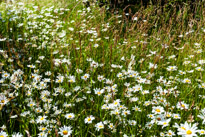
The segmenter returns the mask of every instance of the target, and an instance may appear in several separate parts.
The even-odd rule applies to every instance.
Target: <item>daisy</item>
[[[9,102],[5,95],[1,94],[0,95],[0,105],[4,105],[8,103]]]
[[[138,107],[136,106],[132,108],[132,110],[141,112],[141,109]]]
[[[162,125],[162,129],[163,128],[168,126],[170,121],[171,121],[171,119],[167,119],[167,120],[160,121],[159,124],[160,125]]]
[[[104,94],[104,89],[95,88],[94,90],[95,94],[97,94],[99,97],[103,92]]]
[[[187,78],[186,78],[181,82],[189,84],[191,83],[191,80]]]
[[[92,121],[96,118],[91,115],[89,117],[85,118],[84,122],[85,120],[85,123],[89,123],[88,124],[92,123]]]
[[[122,115],[125,116],[129,115],[130,113],[130,111],[128,110],[123,110]]]
[[[133,92],[135,93],[137,91],[142,91],[143,90],[141,85],[135,85],[133,88]]]
[[[155,64],[149,63],[149,69],[153,68],[156,69],[157,68],[157,64]]]
[[[113,123],[111,123],[107,126],[111,129],[114,129],[115,125],[114,127]]]
[[[27,65],[27,67],[31,68],[35,68],[35,65]]]
[[[134,126],[138,123],[134,120],[128,120],[128,122],[130,125]]]
[[[38,137],[47,137],[47,133],[44,132],[40,132],[38,135]]]
[[[159,114],[163,113],[164,112],[164,108],[160,106],[156,106],[158,107],[153,107],[152,113]]]
[[[64,116],[68,119],[74,119],[75,116],[74,113],[69,113]]]
[[[10,74],[6,72],[3,72],[3,73],[2,77],[5,78],[9,78]]]
[[[203,130],[198,130],[198,133],[201,135],[205,135],[205,130],[201,129]]]
[[[165,137],[165,135],[162,131],[160,134],[160,136]]]
[[[84,72],[80,69],[76,69],[76,72],[80,74],[80,73]]]
[[[196,132],[197,133],[198,132],[196,124],[195,123],[192,127],[191,124],[189,124],[186,122],[185,121],[184,128],[183,130],[179,129],[178,128],[178,133],[176,134],[181,135],[184,137],[190,137],[197,136]]]
[[[198,87],[201,88],[205,89],[205,83],[203,83],[200,85],[199,83]]]
[[[7,137],[8,136],[6,132],[2,131],[0,133],[0,137]]]
[[[97,79],[98,77],[98,81],[100,81],[100,82],[104,80],[105,79],[104,76],[100,75],[98,75]]]
[[[122,73],[118,73],[117,76],[118,78],[122,78],[123,76],[123,74]]]
[[[104,129],[104,124],[101,122],[97,123],[95,126],[97,131],[101,130],[99,129]]]
[[[116,99],[113,103],[114,106],[119,106],[121,101],[120,99]]]
[[[94,44],[94,48],[97,48],[99,45],[98,44]]]
[[[38,116],[37,123],[41,123],[39,124],[43,123],[46,123],[47,119],[46,121],[47,116],[43,115],[45,116]]]
[[[81,79],[85,80],[85,81],[91,76],[88,74],[83,75],[85,76],[81,76]]]
[[[144,95],[149,93],[149,90],[143,90],[141,93]]]
[[[167,136],[171,137],[176,135],[174,133],[174,132],[170,130],[169,130],[166,135]]]
[[[158,124],[163,121],[164,123],[165,121],[165,115],[161,114],[159,115],[155,115],[154,120],[157,120]],[[163,124],[162,123],[162,125],[163,125]]]
[[[57,75],[56,83],[62,83],[64,79],[64,76],[59,75],[58,77]]]
[[[181,70],[179,70],[179,74],[182,75],[187,73]]]
[[[173,114],[173,118],[176,119],[180,119],[181,118],[179,114]]]
[[[61,131],[57,132],[64,137],[67,137],[71,135],[72,131],[70,126],[65,126],[65,125],[62,127],[58,129]]]
[[[183,100],[182,102],[178,102],[177,104],[177,108],[182,109],[180,110],[187,109],[189,108],[189,105],[185,103],[184,102]]]
[[[111,111],[111,114],[118,115],[120,114],[120,111],[118,109],[114,109],[116,110]]]
[[[75,76],[68,76],[68,80],[69,78],[68,82],[73,83],[75,82]]]
[[[177,70],[177,66],[168,66],[167,69],[169,71],[176,71]]]
[[[146,123],[145,127],[149,129],[151,129],[153,125],[153,123],[149,122],[147,123]]]
[[[201,67],[194,68],[198,71],[203,71],[205,70]]]

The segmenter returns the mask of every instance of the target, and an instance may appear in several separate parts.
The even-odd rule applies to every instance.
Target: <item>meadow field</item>
[[[126,137],[165,137],[180,136],[184,137],[205,136],[205,52],[205,3],[200,3],[193,17],[189,12],[189,8],[185,5],[175,12],[174,6],[172,11],[161,13],[154,5],[150,5],[146,8],[142,8],[135,13],[119,11],[110,12],[108,6],[99,7],[96,3],[90,3],[90,7],[85,5],[85,0],[17,0],[6,1],[0,1],[0,137]]]

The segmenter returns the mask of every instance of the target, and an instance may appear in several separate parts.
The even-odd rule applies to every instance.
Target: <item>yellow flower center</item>
[[[67,116],[70,118],[72,118],[72,116],[70,115]]]
[[[183,104],[180,106],[185,107],[185,105]]]
[[[205,131],[201,131],[202,135],[204,132]]]
[[[0,135],[0,137],[5,137],[2,135]]]
[[[170,135],[172,135],[172,133],[167,133]]]
[[[192,133],[192,132],[193,131],[189,130],[185,132],[189,135],[193,134]]]
[[[186,83],[189,83],[190,81],[191,80],[186,80]]]
[[[160,109],[156,109],[156,112],[161,112]]]
[[[91,121],[91,118],[88,118],[88,121]]]
[[[5,103],[5,100],[1,100],[1,103]],[[1,136],[0,135],[0,137],[1,137]]]
[[[45,126],[44,128],[43,126],[42,131],[46,130]]]
[[[163,125],[166,125],[168,123],[164,122]]]
[[[39,120],[44,120],[44,117],[43,117]]]
[[[69,134],[68,133],[68,131],[64,130],[63,133],[65,135]]]
[[[103,126],[101,125],[99,125],[99,128],[103,128]]]

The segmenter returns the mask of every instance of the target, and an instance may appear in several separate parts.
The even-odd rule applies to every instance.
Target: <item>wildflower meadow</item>
[[[162,16],[158,13],[153,16],[154,4],[139,10],[131,16],[131,12],[115,11],[109,11],[109,6],[99,6],[91,1],[89,6],[85,5],[85,0],[12,0],[0,2],[0,137],[126,137],[165,137],[180,136],[184,137],[205,136],[205,52],[205,5],[204,1],[198,6],[196,19],[188,14],[186,5],[173,15],[177,18],[171,18],[172,12]]]

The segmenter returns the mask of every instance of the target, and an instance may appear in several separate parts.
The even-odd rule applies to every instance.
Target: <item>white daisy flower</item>
[[[74,113],[69,113],[64,116],[68,119],[74,119],[75,117]]]
[[[46,123],[47,119],[46,121],[47,116],[43,115],[45,116],[38,116],[37,123],[43,124],[41,123]]]
[[[58,132],[61,136],[66,137],[70,136],[72,132],[71,127],[69,126],[65,126],[65,125],[62,127],[58,129],[61,131]]]
[[[104,124],[101,122],[97,123],[95,126],[97,131],[101,130],[99,129],[104,129]]]
[[[2,131],[0,133],[0,137],[7,137],[8,135],[6,132]]]
[[[85,118],[84,122],[85,120],[85,123],[89,123],[88,124],[92,123],[92,121],[96,118],[91,115],[89,117]]]
[[[185,129],[181,130],[179,129],[177,134],[180,135],[182,135],[184,137],[189,137],[198,136],[196,133],[198,132],[197,128],[197,124],[194,124],[192,127],[191,124],[189,124],[186,122],[185,121],[184,128]]]

